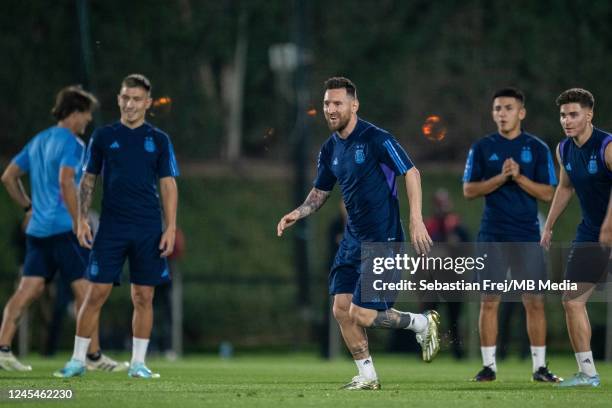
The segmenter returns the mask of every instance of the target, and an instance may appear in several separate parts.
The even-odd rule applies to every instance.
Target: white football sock
[[[415,314],[407,312],[410,315],[411,319],[411,324],[406,328],[413,331],[417,333],[422,332],[427,329],[428,325],[428,319],[422,314]]]
[[[590,377],[597,375],[597,373],[594,362],[592,351],[583,352],[574,353],[578,364],[579,371],[585,374]]]
[[[491,346],[489,347],[481,347],[481,351],[483,363],[483,366],[491,368],[495,373],[497,371],[496,360],[496,346]]]
[[[359,371],[359,375],[367,380],[377,380],[377,374],[374,367],[373,361],[371,356],[364,359],[358,360],[354,360],[357,366]]]
[[[531,346],[532,364],[532,372],[534,373],[541,367],[545,367],[546,363],[545,361],[546,351],[546,346]]]
[[[136,363],[145,363],[145,357],[149,343],[149,339],[144,339],[133,337],[133,347],[131,363],[132,365]]]
[[[75,335],[74,349],[72,359],[77,360],[83,363],[85,363],[87,351],[90,343],[92,339],[76,336]]]

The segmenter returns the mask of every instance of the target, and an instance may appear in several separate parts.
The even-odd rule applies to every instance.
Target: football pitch
[[[458,362],[442,356],[431,364],[426,364],[409,355],[386,355],[374,356],[382,387],[381,391],[342,391],[337,388],[356,374],[355,365],[348,359],[328,362],[303,354],[255,355],[222,360],[215,356],[205,357],[190,357],[174,362],[150,359],[148,365],[163,377],[155,380],[140,380],[128,379],[126,373],[87,373],[84,377],[67,380],[54,378],[50,375],[65,362],[64,358],[43,359],[34,357],[24,360],[34,365],[34,371],[26,373],[0,371],[0,388],[5,396],[8,389],[69,389],[73,391],[73,399],[64,401],[23,401],[12,403],[4,397],[0,406],[68,406],[99,407],[132,406],[217,407],[385,407],[523,407],[527,406],[584,407],[610,407],[612,399],[612,364],[598,363],[598,369],[603,382],[599,388],[557,389],[548,384],[537,384],[530,382],[531,361],[504,360],[500,362],[498,380],[493,383],[475,383],[467,381],[481,367],[478,360]],[[570,354],[567,358],[553,358],[550,362],[551,369],[562,377],[575,373],[576,365]]]

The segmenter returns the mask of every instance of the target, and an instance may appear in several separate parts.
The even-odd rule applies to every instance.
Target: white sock
[[[131,363],[132,365],[136,363],[145,363],[145,357],[149,343],[149,339],[144,339],[133,337],[133,347]]]
[[[545,367],[546,363],[545,361],[546,353],[546,346],[531,346],[532,364],[532,372],[536,372],[540,367]]]
[[[411,320],[411,324],[406,328],[417,333],[421,332],[427,329],[428,325],[428,321],[426,316],[422,314],[415,314],[407,312],[406,313],[410,315]]]
[[[87,351],[90,343],[92,339],[76,336],[75,335],[74,349],[72,359],[77,360],[85,364]]]
[[[372,358],[370,357],[364,359],[358,360],[354,360],[358,368],[360,376],[368,380],[373,380],[377,379],[377,374],[375,370]]]
[[[597,370],[596,372],[592,351],[588,351],[586,352],[582,352],[574,353],[578,364],[579,371],[585,374],[590,377],[597,375]]]
[[[495,373],[497,371],[496,360],[496,346],[491,346],[489,347],[481,347],[481,351],[483,363],[483,366],[491,368]]]

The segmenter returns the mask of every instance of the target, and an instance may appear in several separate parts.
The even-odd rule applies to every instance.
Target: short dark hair
[[[523,104],[525,103],[525,97],[522,91],[517,88],[513,87],[507,87],[498,90],[493,94],[492,101],[499,97],[510,97],[514,98],[518,100]]]
[[[52,109],[51,112],[55,119],[59,121],[64,119],[69,116],[74,112],[80,112],[93,111],[98,105],[98,101],[94,95],[86,91],[79,85],[71,85],[60,90],[57,94],[55,104]]]
[[[122,83],[122,87],[124,86],[130,88],[134,88],[139,87],[145,89],[149,93],[151,92],[152,88],[150,80],[142,74],[135,73],[127,76],[123,79]]]
[[[325,90],[336,89],[342,89],[342,88],[346,89],[347,94],[354,98],[356,98],[357,93],[357,89],[354,83],[349,79],[345,77],[331,77],[325,81],[324,86]]]
[[[580,88],[572,88],[563,92],[557,97],[556,101],[556,105],[559,106],[566,104],[573,103],[579,103],[583,108],[586,107],[593,109],[595,102],[594,96],[588,90]]]

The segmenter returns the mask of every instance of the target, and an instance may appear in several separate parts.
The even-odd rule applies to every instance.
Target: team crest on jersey
[[[156,148],[155,144],[152,137],[148,136],[146,138],[145,136],[144,146],[145,150],[150,153],[151,153],[155,152]]]
[[[366,154],[365,151],[365,145],[361,144],[356,146],[355,155],[355,163],[360,164],[364,163]]]
[[[593,153],[590,158],[587,169],[590,174],[594,174],[597,173],[598,169],[596,157],[597,156]]]
[[[521,155],[521,161],[524,163],[530,163],[532,160],[533,159],[530,147],[526,146],[522,148]]]

